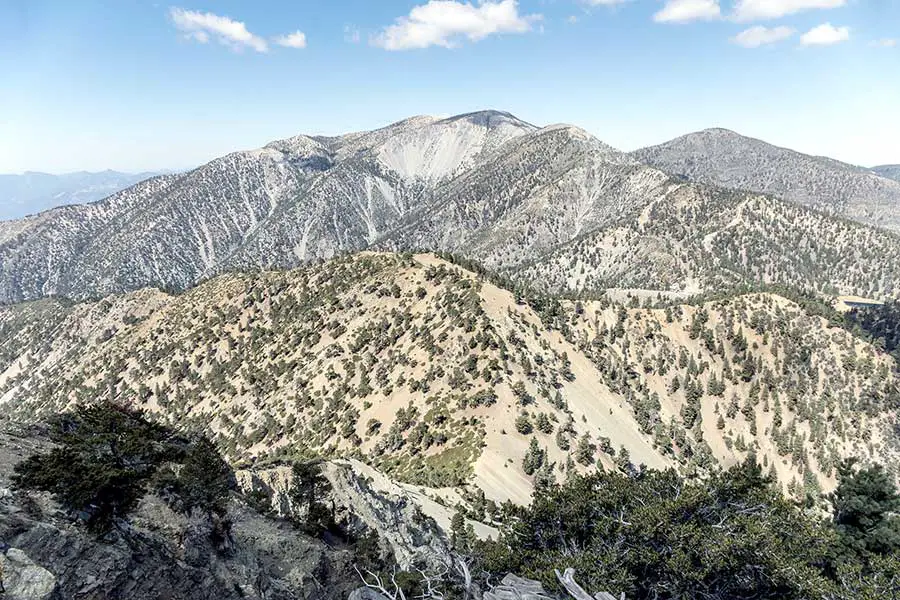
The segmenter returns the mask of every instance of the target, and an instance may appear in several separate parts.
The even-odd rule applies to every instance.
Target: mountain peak
[[[707,128],[693,134],[687,134],[690,135],[703,134],[712,136],[727,137],[744,138],[748,137],[732,130],[721,127],[714,127],[710,128]]]
[[[691,181],[773,195],[818,210],[881,227],[900,230],[900,184],[884,178],[884,172],[862,168],[825,157],[808,155],[721,128],[712,128],[688,134],[658,145],[634,151],[632,156],[649,165]]]
[[[324,146],[317,140],[305,135],[300,134],[292,137],[274,141],[264,146],[264,149],[271,149],[276,150],[293,155],[301,155],[320,154],[325,150]]]
[[[553,124],[541,128],[540,131],[544,132],[565,131],[575,136],[587,139],[590,138],[594,138],[594,136],[582,128],[577,126],[565,123],[559,123]]]
[[[482,110],[479,111],[461,114],[443,119],[444,122],[451,122],[465,120],[474,124],[490,128],[502,124],[511,124],[533,128],[537,127],[520,119],[508,112],[495,110]]]

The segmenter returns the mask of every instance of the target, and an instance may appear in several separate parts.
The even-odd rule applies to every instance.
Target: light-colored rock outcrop
[[[56,577],[48,570],[34,563],[25,552],[17,548],[10,548],[0,558],[0,573],[2,573],[3,584],[5,591],[5,600],[51,600],[54,596],[56,585]]]

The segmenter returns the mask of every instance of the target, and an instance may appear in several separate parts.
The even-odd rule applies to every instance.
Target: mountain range
[[[600,485],[611,509],[584,522],[616,521],[643,552],[649,538],[672,531],[700,557],[730,555],[736,539],[769,556],[771,531],[793,538],[794,523],[816,523],[846,484],[845,458],[884,465],[885,480],[900,481],[900,370],[896,321],[900,274],[897,183],[889,167],[866,169],[786,150],[721,129],[698,132],[656,147],[624,154],[573,125],[535,126],[504,112],[486,111],[448,118],[414,117],[377,130],[332,137],[300,135],[221,157],[188,172],[155,175],[95,202],[62,206],[0,225],[0,537],[13,547],[0,558],[13,597],[355,598],[387,598],[357,584],[360,560],[420,573],[452,567],[469,580],[467,557],[484,549],[474,538],[500,537],[516,553],[524,546],[516,528],[553,503],[566,508],[564,518],[540,516],[555,528],[572,518],[570,496],[546,496],[571,488],[578,497]],[[91,480],[98,462],[135,443],[112,416],[135,409],[189,449],[152,452],[167,464],[116,530],[98,539],[77,523],[96,506],[92,499],[62,506],[73,486],[59,484],[59,470],[78,464]],[[64,428],[101,442],[77,462],[56,447],[46,476],[34,490],[20,490],[21,459],[60,440],[52,416],[87,405],[107,416]],[[717,529],[728,520],[695,503],[708,495],[711,510],[733,512],[738,522],[763,507],[749,531]],[[548,595],[512,574],[526,592],[489,585],[485,600]],[[184,500],[216,493],[221,513]],[[119,456],[109,486],[99,477],[100,489],[119,494]],[[808,521],[773,521],[771,515],[804,510]],[[674,513],[700,514],[701,530]],[[579,565],[606,560],[606,546]],[[697,532],[715,532],[716,542],[701,541]],[[618,562],[639,553],[620,548]]]
[[[301,135],[274,142],[260,149],[233,153],[188,172],[153,177],[96,203],[62,207],[16,221],[0,222],[0,302],[8,303],[54,295],[81,299],[153,286],[181,290],[223,272],[256,268],[287,268],[364,249],[399,251],[422,249],[448,251],[474,259],[516,281],[568,292],[590,292],[611,287],[637,287],[684,295],[717,289],[721,285],[798,282],[824,292],[891,298],[900,260],[900,238],[885,229],[862,226],[848,218],[886,227],[894,226],[900,183],[838,162],[792,153],[720,130],[698,133],[655,148],[626,155],[572,125],[538,127],[499,111],[485,111],[444,119],[417,116],[377,130],[332,137]],[[777,185],[766,186],[745,174],[722,178],[731,155],[752,158],[747,173],[768,172]],[[724,167],[708,157],[723,155]]]
[[[102,172],[77,172],[57,175],[39,172],[27,172],[20,174],[0,174],[0,220],[17,219],[63,205],[92,203],[158,174],[153,172],[127,173],[107,170]]]

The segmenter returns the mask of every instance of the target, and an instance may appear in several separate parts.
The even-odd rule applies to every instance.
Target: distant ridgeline
[[[96,203],[62,207],[16,221],[0,221],[0,304],[52,296],[88,299],[152,286],[180,291],[224,272],[294,267],[356,251],[447,251],[477,261],[515,281],[556,293],[596,293],[608,288],[651,290],[679,298],[745,284],[787,284],[829,295],[845,294],[878,299],[897,298],[900,266],[900,183],[860,168],[789,152],[722,130],[705,131],[665,146],[626,155],[570,124],[537,127],[500,111],[487,111],[443,119],[417,116],[377,130],[334,137],[297,136],[273,142],[260,149],[232,153],[188,172],[151,177]],[[683,172],[690,181],[669,175]]]

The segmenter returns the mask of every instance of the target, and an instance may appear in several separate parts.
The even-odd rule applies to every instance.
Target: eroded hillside
[[[750,451],[796,493],[831,488],[837,460],[852,455],[897,464],[894,408],[898,402],[894,361],[876,348],[781,297],[768,294],[745,295],[694,306],[643,308],[604,301],[577,303],[521,298],[433,255],[358,254],[300,270],[221,276],[175,297],[150,289],[77,305],[47,299],[0,309],[0,399],[5,419],[26,421],[76,402],[108,398],[144,407],[170,422],[209,430],[233,461],[274,459],[309,454],[356,457],[403,481],[435,487],[475,484],[494,500],[527,501],[535,478],[564,477],[567,471],[645,465],[694,472],[735,461]]]
[[[900,292],[894,284],[900,277],[900,236],[829,216],[769,197],[712,188],[685,185],[607,228],[587,234],[508,274],[521,282],[541,282],[554,291],[597,292],[613,287],[654,289],[690,295],[703,291],[727,289],[739,284],[783,284],[832,295],[849,294],[882,299],[896,296]]]
[[[896,201],[871,193],[881,208],[842,211],[832,206],[832,193],[844,193],[840,178],[806,192],[811,201],[796,202],[693,183],[642,162],[646,156],[619,152],[576,126],[565,125],[535,126],[499,111],[485,111],[448,118],[414,117],[376,130],[331,137],[299,135],[218,158],[186,173],[156,177],[93,204],[63,207],[17,221],[0,222],[0,304],[58,296],[83,300],[152,286],[181,291],[224,272],[293,268],[360,250],[452,252],[544,289],[580,291],[626,286],[674,292],[714,291],[736,283],[780,282],[835,293],[881,298],[893,296],[900,263],[900,238],[894,233],[844,220],[865,213],[864,223],[883,224]],[[852,170],[853,180],[872,180],[900,190],[900,184],[861,170]],[[780,173],[780,180],[802,188],[801,177]],[[868,199],[865,186],[852,192]]]

